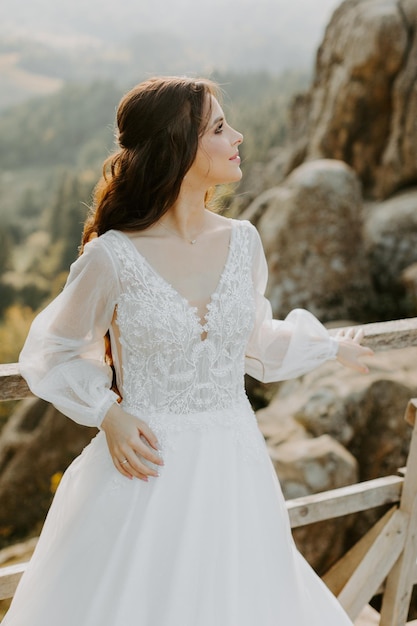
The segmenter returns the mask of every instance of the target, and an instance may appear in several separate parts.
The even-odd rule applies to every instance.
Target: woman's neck
[[[178,235],[187,239],[191,239],[204,228],[206,217],[206,211],[204,202],[205,198],[205,191],[195,191],[182,188],[178,198],[174,205],[169,209],[159,221],[164,225],[176,231]]]

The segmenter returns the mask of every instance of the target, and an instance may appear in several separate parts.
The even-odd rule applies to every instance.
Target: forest
[[[0,362],[16,362],[29,325],[36,312],[62,289],[71,263],[77,256],[83,222],[87,213],[93,189],[100,175],[102,162],[114,148],[114,115],[119,98],[133,83],[121,86],[112,80],[88,82],[67,82],[54,94],[35,98],[5,109],[0,114]],[[289,71],[277,76],[262,72],[241,74],[229,73],[213,73],[209,76],[218,81],[224,92],[224,108],[230,123],[244,133],[242,169],[247,172],[253,163],[267,161],[270,151],[285,142],[287,134],[287,113],[289,104],[294,94],[304,89],[307,83],[306,73]],[[230,188],[219,191],[225,211],[231,196]],[[11,407],[2,403],[3,419],[9,414]]]

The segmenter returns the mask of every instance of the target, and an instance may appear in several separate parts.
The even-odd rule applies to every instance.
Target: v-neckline
[[[175,287],[166,279],[162,275],[158,270],[156,270],[143,253],[141,253],[127,234],[119,230],[114,230],[114,232],[120,235],[123,239],[128,241],[129,244],[138,258],[156,278],[178,298],[186,305],[188,310],[192,312],[200,331],[200,340],[203,342],[207,339],[208,331],[207,327],[211,307],[219,291],[222,284],[231,259],[235,233],[235,220],[231,219],[230,238],[229,236],[228,250],[225,262],[219,276],[216,287],[209,297],[205,306],[206,312],[201,318],[197,306],[192,306],[187,298]],[[202,340],[202,335],[206,335]]]

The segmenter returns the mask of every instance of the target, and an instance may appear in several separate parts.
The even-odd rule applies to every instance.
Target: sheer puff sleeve
[[[295,309],[283,320],[275,320],[272,316],[271,303],[264,297],[268,276],[267,265],[261,241],[257,230],[252,226],[253,238],[252,255],[253,263],[253,276],[256,310],[254,327],[247,346],[245,367],[246,373],[262,382],[275,382],[297,377],[308,372],[328,360],[336,358],[338,347],[338,341],[329,335],[326,329],[315,316],[303,309]]]
[[[86,245],[84,252],[72,265],[65,288],[34,320],[19,358],[20,371],[34,394],[50,402],[64,414],[80,424],[99,427],[108,409],[117,399],[117,395],[110,389],[112,378],[111,368],[105,363],[104,337],[111,323],[116,305],[119,282],[111,257],[98,238]]]

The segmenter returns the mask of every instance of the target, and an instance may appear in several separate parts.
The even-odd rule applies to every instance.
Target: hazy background
[[[333,10],[339,4],[338,0],[171,0],[122,0],[116,3],[100,0],[0,0],[0,108],[24,99],[32,94],[53,92],[65,81],[111,78],[130,83],[146,74],[159,73],[181,73],[242,72],[265,71],[277,74],[286,69],[311,70],[316,49]]]

